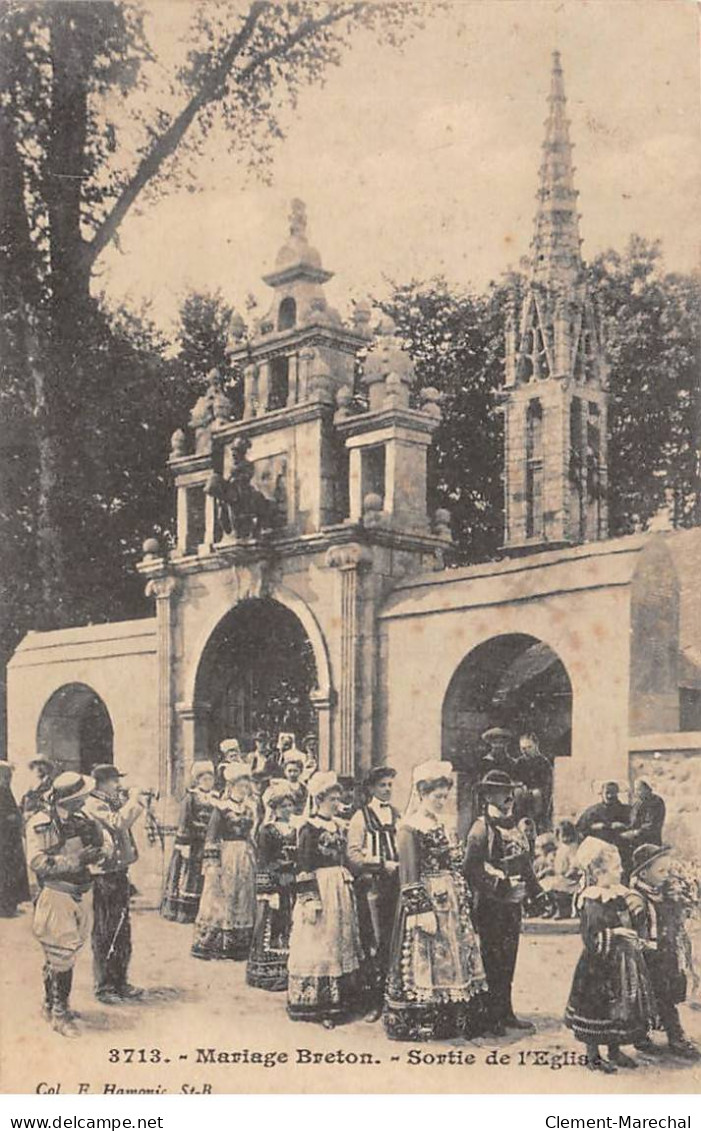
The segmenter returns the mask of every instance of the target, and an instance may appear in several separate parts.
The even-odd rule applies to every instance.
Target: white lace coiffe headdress
[[[213,762],[209,760],[197,760],[192,763],[190,771],[190,776],[191,786],[195,787],[202,776],[206,774],[214,775],[215,772]]]
[[[418,809],[421,799],[421,789],[426,787],[435,786],[443,782],[453,786],[453,769],[452,762],[437,760],[428,760],[415,766],[412,771],[412,787],[405,814],[407,816],[413,813]]]
[[[620,866],[621,862],[620,854],[615,845],[595,837],[590,836],[585,838],[578,848],[575,859],[575,865],[588,875],[589,882],[593,882],[612,865]]]
[[[264,824],[270,824],[275,820],[277,809],[281,803],[287,800],[293,801],[295,796],[294,790],[291,784],[285,779],[277,779],[272,782],[263,795],[262,801],[264,806]]]
[[[228,763],[224,765],[222,775],[225,783],[232,784],[244,779],[251,780],[251,768],[245,763]]]

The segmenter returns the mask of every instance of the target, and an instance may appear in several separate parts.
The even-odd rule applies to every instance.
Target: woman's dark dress
[[[16,914],[18,904],[29,900],[30,896],[25,857],[22,839],[22,818],[9,784],[0,785],[0,917],[11,917]]]
[[[352,875],[345,866],[346,840],[342,825],[338,820],[315,817],[303,824],[299,832],[296,888],[297,896],[293,911],[288,968],[288,1014],[294,1020],[320,1021],[345,1017],[359,1007],[361,1000],[360,970],[362,955]],[[317,909],[314,918],[309,922],[304,912],[308,901]]]
[[[213,795],[194,788],[188,791],[182,802],[179,825],[164,892],[161,908],[161,915],[168,920],[184,923],[193,923],[197,917],[203,885],[203,865],[205,840],[212,809]],[[189,847],[189,856],[185,859],[179,850],[183,847]]]
[[[581,931],[584,947],[576,968],[565,1016],[566,1025],[572,1030],[576,1039],[588,1044],[634,1044],[646,1039],[655,1012],[653,995],[649,975],[643,954],[631,941],[611,934],[615,927],[632,928],[632,920],[626,899],[621,895],[604,902],[601,898],[584,898],[581,913]]]
[[[255,926],[247,968],[247,981],[249,985],[271,991],[287,990],[289,941],[295,893],[296,827],[270,822],[262,826],[257,841],[257,864],[256,887],[257,902]]]
[[[194,940],[191,953],[197,958],[245,960],[248,956],[253,932],[256,902],[255,885],[256,863],[253,839],[257,811],[251,802],[223,798],[213,807],[205,842],[205,876],[198,914],[195,923]]]

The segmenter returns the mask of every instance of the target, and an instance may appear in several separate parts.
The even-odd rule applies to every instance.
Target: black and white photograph
[[[698,4],[677,0],[6,0],[0,4],[0,1003],[0,1092],[30,1096],[213,1095],[251,1093],[699,1093],[701,1070],[701,123]]]

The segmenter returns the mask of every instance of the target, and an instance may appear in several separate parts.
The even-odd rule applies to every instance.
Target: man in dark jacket
[[[33,775],[34,780],[30,789],[26,791],[21,800],[20,806],[25,821],[34,813],[44,809],[48,809],[50,805],[50,798],[55,772],[54,763],[48,758],[42,755],[38,755],[29,762],[28,768]]]
[[[101,764],[93,768],[95,788],[85,802],[84,813],[98,823],[112,851],[95,867],[92,942],[96,997],[104,1004],[112,1005],[142,996],[143,991],[128,983],[128,969],[131,955],[130,889],[128,867],[138,857],[131,829],[144,811],[140,797],[132,793],[126,795],[120,786],[121,772],[112,764]]]
[[[619,784],[613,780],[603,783],[601,794],[601,800],[588,808],[579,816],[576,826],[580,841],[589,835],[613,844],[621,850],[621,834],[630,827],[630,808],[619,800]]]
[[[516,824],[513,816],[515,783],[504,770],[494,769],[487,772],[478,785],[478,793],[481,798],[483,813],[474,823],[468,835],[464,863],[465,878],[475,897],[474,923],[479,934],[481,953],[489,989],[489,1029],[496,1036],[504,1035],[506,1028],[531,1029],[531,1023],[516,1018],[512,1004],[512,988],[520,935],[523,902],[528,897],[537,901],[543,893],[534,874],[527,840]]]
[[[11,788],[11,782],[13,767],[9,762],[0,761],[0,917],[12,917],[16,915],[18,904],[29,901],[30,895],[22,835],[22,819]]]
[[[650,784],[643,778],[636,780],[634,787],[634,800],[630,814],[630,829],[621,833],[622,840],[627,841],[630,851],[644,844],[661,845],[663,829],[666,813],[664,800],[658,795],[654,793]]]

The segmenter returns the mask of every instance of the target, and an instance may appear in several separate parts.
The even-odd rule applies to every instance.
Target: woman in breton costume
[[[265,816],[257,838],[257,873],[256,882],[257,904],[255,926],[247,970],[248,985],[271,991],[287,990],[289,941],[295,892],[295,868],[297,841],[297,829],[292,820],[294,812],[294,792],[290,783],[280,778],[271,783],[263,796]]]
[[[255,884],[256,864],[254,841],[257,819],[256,809],[251,799],[251,770],[245,763],[229,763],[223,769],[224,793],[212,810],[205,841],[204,858],[204,884],[195,926],[195,934],[192,950],[193,956],[204,959],[225,959],[242,960],[247,958],[252,938],[256,903]]]
[[[329,1029],[359,1006],[361,996],[360,971],[362,957],[352,876],[344,864],[346,849],[345,833],[337,814],[342,792],[334,772],[318,772],[309,780],[310,811],[298,834],[296,901],[293,913],[289,955],[288,1012],[293,1020],[319,1021]]]
[[[205,839],[211,815],[214,799],[213,790],[215,781],[214,768],[212,761],[202,760],[193,762],[191,770],[191,783],[182,801],[179,824],[161,906],[161,915],[168,920],[184,923],[193,923],[197,917],[203,885],[203,868]]]
[[[442,814],[452,786],[452,764],[444,761],[427,761],[413,770],[413,789],[407,812],[397,831],[400,892],[390,953],[383,1020],[387,1035],[392,1039],[414,1041],[475,1035],[483,1026],[483,1010],[487,985],[477,937],[468,907],[467,890],[460,870],[461,852],[446,828]]]

